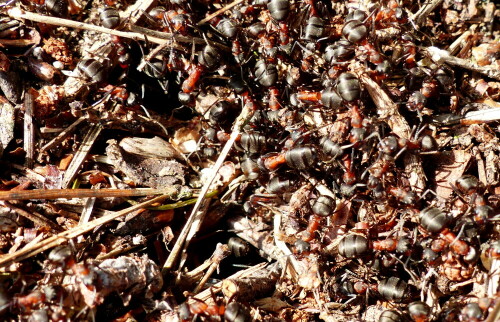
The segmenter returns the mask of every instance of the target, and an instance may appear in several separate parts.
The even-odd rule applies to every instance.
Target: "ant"
[[[247,322],[251,321],[250,311],[246,306],[230,298],[225,304],[223,298],[217,298],[212,289],[210,289],[214,304],[208,304],[204,301],[194,297],[189,297],[188,300],[179,306],[179,317],[181,321],[190,321],[197,317],[202,316],[212,320],[217,318],[219,320],[224,319],[229,322],[237,322],[235,321]]]
[[[482,225],[487,222],[490,218],[494,209],[488,205],[484,196],[485,188],[483,184],[475,176],[469,175],[463,175],[455,181],[455,184],[450,184],[452,188],[456,191],[458,196],[463,200],[463,196],[468,196],[470,201],[468,204],[472,205],[473,219],[477,224]]]

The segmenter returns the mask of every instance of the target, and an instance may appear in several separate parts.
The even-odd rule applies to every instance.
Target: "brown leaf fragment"
[[[180,183],[184,183],[184,166],[177,161],[153,158],[145,158],[132,154],[126,152],[118,145],[116,140],[108,140],[108,146],[106,149],[106,153],[110,162],[115,166],[116,170],[123,172],[126,176],[137,184],[155,188],[164,187]]]
[[[445,199],[449,198],[453,191],[450,185],[463,174],[471,158],[471,154],[463,150],[452,150],[454,151],[440,153],[432,157],[436,167],[435,173],[436,195]]]
[[[122,149],[127,152],[144,158],[173,159],[172,158],[183,160],[181,154],[175,149],[173,145],[159,137],[155,136],[156,137],[150,138],[130,137],[122,139],[119,144]]]
[[[478,142],[483,143],[488,143],[494,141],[492,140],[496,140],[496,136],[493,134],[487,131],[487,130],[483,124],[471,124],[468,128],[468,133],[474,137]]]
[[[97,283],[97,289],[93,292],[92,296],[85,297],[86,304],[92,307],[97,303],[101,303],[109,293],[117,292],[123,301],[124,305],[128,305],[133,296],[142,295],[146,298],[151,298],[153,294],[159,291],[163,284],[163,279],[157,265],[146,256],[138,257],[135,256],[131,257],[122,256],[115,259],[109,259],[104,261],[97,266],[91,268],[94,272]],[[82,282],[81,289],[87,288]]]
[[[277,279],[278,279],[279,275],[278,271],[274,268],[265,268],[257,271],[252,275],[237,279],[225,279],[222,283],[222,293],[228,298],[235,298],[241,301],[249,301],[270,293],[275,288]]]
[[[23,84],[20,77],[18,72],[13,70],[9,71],[0,71],[0,88],[3,93],[8,100],[13,103],[21,103],[21,97],[23,90]]]
[[[499,156],[492,151],[490,151],[486,154],[485,159],[485,169],[486,181],[487,185],[497,185],[499,181],[500,164],[500,160]]]
[[[291,306],[287,303],[275,297],[267,297],[258,300],[254,302],[254,304],[263,310],[273,312],[278,312],[285,308],[290,308]]]
[[[15,111],[14,106],[10,103],[4,98],[0,96],[0,157],[1,157],[5,148],[14,137],[14,121],[15,117],[14,112]]]

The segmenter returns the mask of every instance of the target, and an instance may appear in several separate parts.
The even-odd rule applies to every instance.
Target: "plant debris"
[[[0,4],[0,190],[0,315],[4,321],[84,321],[99,320],[194,321],[496,321],[500,319],[500,72],[499,6],[490,1],[336,1],[255,0],[217,1],[191,0],[19,0]]]

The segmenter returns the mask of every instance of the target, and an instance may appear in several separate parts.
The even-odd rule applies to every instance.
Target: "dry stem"
[[[222,13],[226,11],[243,2],[245,0],[235,0],[235,1],[211,14],[205,18],[201,20],[197,23],[198,26],[201,25]]]
[[[31,190],[22,190],[0,191],[0,200],[20,200],[43,199],[56,199],[91,198],[122,197],[143,196],[165,194],[169,194],[172,188],[160,189],[143,188],[131,189],[112,189],[106,188],[104,189],[51,189],[43,190],[45,189]]]
[[[27,11],[24,11],[19,8],[13,8],[8,11],[8,15],[12,18],[20,20],[24,19],[36,22],[40,22],[52,25],[99,32],[140,41],[147,41],[158,44],[162,44],[165,43],[165,39],[171,39],[173,38],[181,42],[185,42],[190,43],[194,41],[203,42],[204,40],[200,38],[188,37],[166,33],[162,33],[162,38],[151,36],[147,36],[138,32],[133,32],[121,31],[85,23],[62,18],[43,15]]]
[[[71,161],[65,173],[61,186],[64,188],[68,188],[71,184],[74,179],[77,175],[78,170],[85,160],[92,146],[102,130],[102,126],[99,124],[92,124],[89,129],[77,151]]]
[[[61,132],[54,138],[49,142],[43,146],[40,150],[39,154],[40,154],[57,145],[61,143],[68,135],[70,133],[74,130],[75,130],[77,126],[85,120],[85,117],[80,117],[74,122],[69,126],[66,128]]]
[[[34,164],[34,158],[35,136],[35,132],[33,119],[34,113],[34,100],[32,92],[30,88],[25,94],[24,105],[25,112],[24,113],[24,140],[23,145],[26,152],[25,166],[28,168],[33,168]]]
[[[206,181],[201,190],[197,201],[173,248],[162,269],[162,273],[165,274],[171,269],[182,249],[187,247],[186,238],[187,240],[188,235],[194,236],[194,232],[191,231],[191,227],[196,220],[202,221],[206,212],[199,214],[198,212],[203,203],[212,183],[215,178],[225,159],[239,135],[243,127],[252,116],[254,112],[246,104],[242,110],[242,111],[234,123],[234,127],[229,140],[226,143],[212,169],[212,176]]]
[[[410,19],[416,23],[416,25],[422,25],[424,22],[427,16],[440,5],[443,1],[444,0],[432,0],[420,8]]]
[[[43,216],[43,215],[34,212],[32,213],[27,211],[14,205],[7,201],[4,201],[0,203],[1,204],[8,208],[38,225],[51,228],[53,231],[58,232],[62,231],[61,227]]]
[[[476,66],[473,62],[469,60],[456,57],[451,55],[448,51],[440,49],[432,46],[424,49],[433,61],[439,64],[447,63],[453,65],[476,72],[480,73],[488,77],[500,80],[500,71],[496,68],[491,67],[487,66]]]

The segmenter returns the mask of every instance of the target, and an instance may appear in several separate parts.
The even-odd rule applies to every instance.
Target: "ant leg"
[[[394,160],[395,161],[397,160],[399,156],[407,150],[407,147],[404,147],[395,155]]]
[[[374,163],[375,165],[382,157],[382,153],[379,153],[379,154],[377,158],[362,174],[360,178],[362,179],[360,180],[364,180],[364,179],[366,175],[369,171],[370,169],[374,167]]]
[[[426,189],[420,196],[420,199],[424,199],[427,195],[427,194],[431,193],[432,194],[436,197],[442,199],[444,201],[446,201],[446,199],[441,197],[442,196],[436,195],[438,194],[434,191],[430,189]]]

